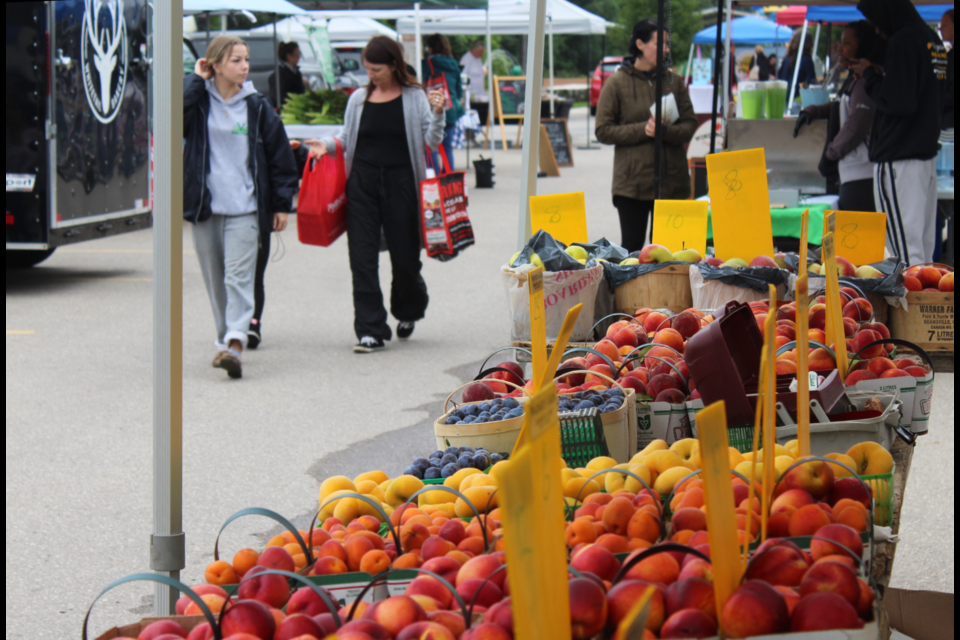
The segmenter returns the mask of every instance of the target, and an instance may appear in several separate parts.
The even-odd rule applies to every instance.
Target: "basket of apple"
[[[647,307],[669,309],[676,314],[694,305],[689,278],[690,267],[704,259],[696,249],[685,249],[675,252],[661,245],[650,244],[612,268],[608,268],[608,275],[615,290],[615,302],[618,312],[632,314],[637,309]]]

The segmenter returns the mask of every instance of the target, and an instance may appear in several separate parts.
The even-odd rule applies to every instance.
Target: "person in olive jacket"
[[[657,24],[650,20],[643,20],[634,27],[630,48],[632,56],[624,59],[622,67],[605,84],[598,102],[596,136],[601,143],[615,146],[613,185],[613,202],[619,213],[622,235],[622,246],[631,253],[643,249],[654,204],[655,124],[653,113],[656,97],[656,62],[658,41]],[[689,93],[678,75],[667,70],[663,84],[664,95],[674,94],[680,117],[673,122],[663,124],[662,183],[660,198],[665,199],[688,199],[691,192],[690,176],[684,145],[690,142],[698,126]],[[669,53],[669,46],[665,43],[664,51]]]

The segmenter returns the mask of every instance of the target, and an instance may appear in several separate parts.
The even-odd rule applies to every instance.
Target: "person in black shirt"
[[[269,99],[278,111],[286,101],[289,94],[302,94],[306,92],[305,84],[302,74],[297,66],[302,56],[297,42],[282,42],[278,47],[280,86],[279,104],[277,100],[276,72],[270,74],[268,79],[269,87]]]
[[[945,13],[941,20],[941,24],[940,29],[944,42],[949,43],[951,46],[948,56],[947,78],[943,93],[945,100],[942,115],[942,122],[941,126],[942,130],[952,132],[954,128],[954,101],[955,97],[954,82],[954,10],[952,9]]]

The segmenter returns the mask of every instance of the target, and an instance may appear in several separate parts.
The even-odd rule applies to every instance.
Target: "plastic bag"
[[[424,243],[428,256],[444,262],[457,257],[461,252],[475,243],[475,237],[468,213],[468,198],[465,172],[449,172],[444,170],[439,177],[428,179],[420,183],[421,224],[424,236]],[[441,145],[439,152],[445,169],[450,166],[444,149]]]
[[[305,167],[298,199],[297,218],[298,238],[303,244],[327,247],[333,244],[347,229],[346,172],[342,145],[337,141],[335,154],[327,154],[319,159],[309,158]]]
[[[881,262],[869,265],[884,274],[885,278],[870,279],[841,277],[840,282],[852,285],[865,294],[872,293],[889,298],[906,299],[907,291],[904,285],[903,273],[906,268],[906,264],[898,258],[894,257]],[[825,287],[825,277],[812,274],[810,280],[812,293]],[[788,254],[785,258],[786,264],[795,271],[799,268],[799,254]],[[809,264],[819,263],[820,257],[820,251],[812,252],[808,258]]]
[[[509,266],[515,268],[530,264],[532,255],[536,254],[543,263],[545,272],[578,271],[593,266],[589,263],[585,266],[566,252],[566,245],[556,240],[546,231],[540,230],[531,238],[519,255]]]
[[[603,269],[598,265],[585,269],[577,261],[578,270],[553,272],[545,270],[543,277],[547,341],[556,341],[568,311],[579,303],[583,307],[570,341],[579,342],[587,340],[594,323],[597,294],[603,280]],[[513,341],[531,341],[530,298],[528,275],[535,267],[528,264],[515,268],[506,265],[502,269],[503,282],[507,294],[511,320],[511,332]]]
[[[691,268],[689,273],[694,308],[706,310],[722,309],[731,301],[743,303],[768,300],[770,295],[768,289],[764,288],[762,292],[752,287],[744,287],[737,284],[728,284],[724,278],[707,280],[701,268]],[[785,283],[777,285],[778,300],[785,300],[792,299],[795,288],[795,276],[786,273],[781,270],[767,269],[761,269],[765,271],[776,271],[782,273]],[[694,265],[718,271],[735,271],[732,269],[715,269],[706,265]],[[737,275],[734,281],[742,281],[746,274],[742,276]]]

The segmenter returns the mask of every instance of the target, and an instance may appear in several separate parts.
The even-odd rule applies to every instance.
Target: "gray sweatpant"
[[[209,220],[193,226],[194,244],[213,312],[217,333],[216,349],[225,351],[232,340],[238,340],[246,348],[247,334],[255,309],[254,288],[259,237],[258,216],[254,213],[235,216],[213,214]]]
[[[891,255],[899,257],[909,265],[917,265],[932,262],[936,246],[937,194],[936,160],[909,160],[875,164],[875,203],[878,211],[887,214],[887,247]]]

